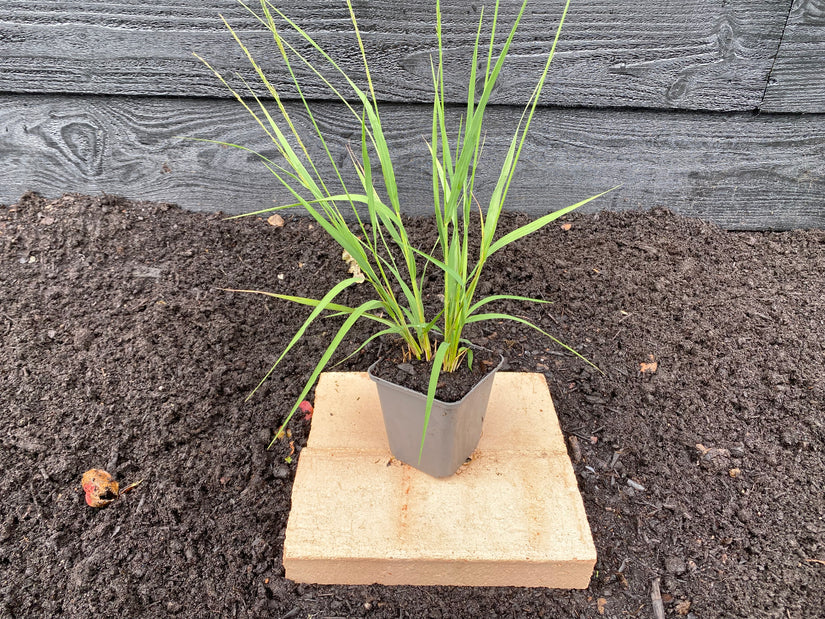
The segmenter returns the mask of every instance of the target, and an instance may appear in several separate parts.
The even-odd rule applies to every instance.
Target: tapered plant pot
[[[433,403],[422,452],[419,459],[426,406],[426,395],[386,380],[375,375],[373,370],[380,361],[373,364],[368,371],[370,377],[376,384],[390,449],[394,458],[434,477],[447,477],[455,473],[476,448],[482,433],[482,427],[495,374],[504,361],[499,354],[499,362],[461,400],[454,402],[445,402],[435,399]]]

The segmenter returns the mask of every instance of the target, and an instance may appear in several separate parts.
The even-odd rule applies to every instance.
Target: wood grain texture
[[[780,47],[760,109],[772,112],[794,112],[825,113],[825,0],[794,0],[788,19]]]
[[[575,0],[569,14],[543,103],[569,106],[701,109],[723,111],[755,109],[762,97],[787,13],[787,0],[684,0],[665,3],[655,0]],[[224,73],[238,72],[251,79],[253,72],[217,16],[221,12],[240,32],[279,89],[291,90],[270,35],[232,0],[97,0],[4,0],[0,7],[0,92],[227,97],[227,92],[191,54],[197,50]],[[433,3],[408,0],[372,0],[355,2],[379,96],[391,102],[427,102],[431,100],[430,56],[436,48]],[[521,104],[529,97],[550,45],[562,7],[561,0],[532,0],[492,101],[504,104]],[[344,68],[355,76],[363,75],[345,4],[339,0],[287,0],[279,4],[337,57]],[[449,80],[447,91],[451,102],[465,101],[471,51],[481,4],[458,0],[444,0],[445,61]],[[512,23],[519,0],[503,0],[501,25]],[[305,83],[309,97],[332,98],[316,78]]]
[[[825,115],[703,114],[672,112],[540,109],[507,202],[509,208],[538,214],[562,207],[622,182],[625,187],[592,204],[592,209],[644,209],[663,206],[685,215],[702,217],[732,229],[825,227]],[[250,153],[181,139],[177,135],[232,141],[274,156],[266,137],[234,102],[218,100],[150,98],[13,95],[0,97],[0,202],[11,203],[29,189],[54,197],[68,191],[117,193],[132,198],[177,202],[186,209],[246,212],[289,200],[289,196]],[[404,209],[410,213],[426,213],[431,207],[431,177],[424,139],[429,131],[430,111],[427,105],[387,105],[382,114],[393,152]],[[490,111],[486,147],[475,193],[482,202],[489,196],[508,134],[518,119],[519,108],[499,107]],[[352,176],[345,145],[358,145],[360,133],[337,104],[324,103],[316,106],[317,120],[327,135],[336,161]],[[296,104],[290,107],[299,129],[308,136],[308,120]],[[452,109],[453,121],[460,111]]]

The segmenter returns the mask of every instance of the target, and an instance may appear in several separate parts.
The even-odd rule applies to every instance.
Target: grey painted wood
[[[721,110],[754,110],[760,102],[786,17],[788,0],[686,0],[663,3],[659,0],[574,0],[543,103],[595,107],[619,106]],[[288,86],[270,36],[232,0],[95,0],[4,0],[0,5],[0,92],[227,97],[226,91],[191,54],[197,50],[223,71],[239,70],[249,78],[252,71],[217,16],[220,11],[237,27],[280,89]],[[433,3],[413,0],[372,0],[355,2],[380,97],[390,101],[425,102],[431,100],[430,57],[435,48]],[[562,0],[533,0],[511,55],[512,61],[493,99],[500,104],[522,103],[530,94],[561,12]],[[280,3],[334,52],[346,69],[358,75],[361,67],[345,7],[339,0],[290,0]],[[460,0],[444,0],[448,95],[453,102],[464,101],[479,4]],[[518,0],[502,0],[503,23],[511,22]],[[330,98],[315,80],[306,86],[311,97]]]
[[[663,206],[686,215],[703,217],[729,228],[825,227],[825,115],[709,114],[547,108],[538,112],[508,204],[510,208],[538,214],[566,205],[621,182],[625,186],[591,208],[642,209]],[[178,134],[231,141],[274,154],[258,127],[232,101],[188,99],[13,95],[0,98],[0,202],[11,203],[28,189],[53,197],[67,191],[119,193],[128,197],[176,202],[189,209],[245,212],[290,199],[252,155],[225,147],[179,140]],[[405,209],[412,213],[426,213],[431,200],[430,169],[423,139],[429,133],[430,111],[427,105],[389,105],[384,107],[382,116],[393,148]],[[476,192],[482,202],[489,193],[498,158],[505,152],[504,139],[518,117],[519,108],[500,107],[490,111],[485,155]],[[346,142],[357,145],[360,134],[337,104],[323,103],[316,106],[316,116],[329,137],[336,161],[347,164]],[[289,104],[297,124],[306,134],[307,120],[297,104]]]
[[[825,0],[794,0],[777,58],[771,74],[764,100],[760,106],[762,110],[776,112],[808,112],[821,113],[825,112]]]

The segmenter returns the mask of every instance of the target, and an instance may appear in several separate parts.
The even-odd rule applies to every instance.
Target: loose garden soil
[[[383,342],[377,353],[379,357],[378,361],[370,367],[370,372],[375,376],[392,383],[423,394],[427,394],[432,373],[432,366],[423,355],[421,359],[412,358],[401,338]],[[441,372],[436,384],[435,398],[443,402],[457,402],[471,392],[490,372],[495,370],[503,363],[501,355],[480,347],[474,347],[473,358],[471,362],[464,353],[457,369],[448,373]],[[432,340],[432,349],[436,351],[439,341]]]
[[[299,412],[288,437],[267,446],[340,319],[320,321],[250,400],[246,399],[309,311],[262,295],[225,292],[220,288],[248,288],[317,296],[348,275],[340,254],[308,220],[289,217],[280,229],[256,218],[226,221],[220,215],[185,212],[171,205],[72,195],[50,201],[28,193],[17,204],[0,208],[0,420],[2,424],[0,497],[0,617],[373,617],[377,618],[480,617],[655,617],[651,593],[657,582],[667,617],[823,617],[825,592],[825,231],[729,232],[661,210],[573,216],[492,257],[482,292],[528,295],[554,302],[551,306],[503,302],[497,309],[530,319],[596,363],[604,375],[528,328],[514,323],[489,323],[468,333],[475,342],[506,356],[507,370],[545,373],[565,432],[599,557],[589,589],[580,592],[539,589],[296,585],[284,578],[281,559],[293,474],[311,422]],[[105,468],[124,486],[142,479],[142,484],[104,509],[87,507],[79,483],[84,470]],[[432,245],[432,221],[412,220],[411,233],[422,248]],[[376,357],[373,345],[341,367],[363,371]],[[342,296],[354,304],[369,292],[361,287]],[[509,229],[527,218],[509,214],[503,223]]]

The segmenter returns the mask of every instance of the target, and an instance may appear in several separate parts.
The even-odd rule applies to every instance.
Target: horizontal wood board
[[[705,218],[727,228],[745,229],[825,227],[825,115],[712,114],[547,108],[539,110],[508,200],[508,208],[538,215],[569,204],[623,182],[624,187],[588,206],[588,210],[669,208],[681,214]],[[179,135],[235,142],[274,156],[274,150],[259,128],[233,101],[155,98],[13,95],[0,98],[0,203],[12,203],[28,189],[53,197],[68,191],[121,194],[131,198],[176,202],[187,209],[240,213],[288,201],[289,196],[251,154],[233,149],[178,139]],[[385,105],[382,112],[393,153],[404,209],[413,215],[431,212],[431,172],[425,145],[431,113],[427,105]],[[476,192],[482,203],[489,195],[508,134],[517,122],[519,107],[498,107],[490,110],[486,146]],[[359,146],[360,131],[338,104],[320,103],[314,108],[319,123],[327,134],[334,157],[353,179],[345,145]],[[297,104],[288,104],[301,133],[309,135],[306,115]],[[461,110],[450,109],[454,123]]]
[[[656,0],[574,0],[542,103],[568,106],[664,108],[727,111],[756,109],[761,100],[788,11],[788,0],[687,0],[663,3]],[[196,50],[227,75],[236,70],[252,79],[252,69],[218,18],[220,12],[239,30],[278,88],[294,97],[270,35],[233,0],[95,0],[3,0],[0,6],[0,92],[227,97],[227,91],[191,54]],[[379,97],[392,102],[426,102],[431,100],[430,58],[436,47],[433,3],[408,0],[372,0],[355,3]],[[528,98],[541,69],[563,6],[562,0],[532,0],[492,101],[502,104],[521,104]],[[290,0],[277,3],[332,51],[346,70],[361,76],[361,63],[344,3],[339,0]],[[480,3],[444,0],[445,59],[448,77],[447,94],[451,102],[464,102]],[[502,0],[501,24],[510,24],[520,3],[516,0]],[[306,82],[306,93],[313,98],[332,98],[317,79]]]
[[[775,112],[792,112],[825,113],[825,0],[794,0],[783,36],[781,47],[770,75],[769,83],[760,109]]]

